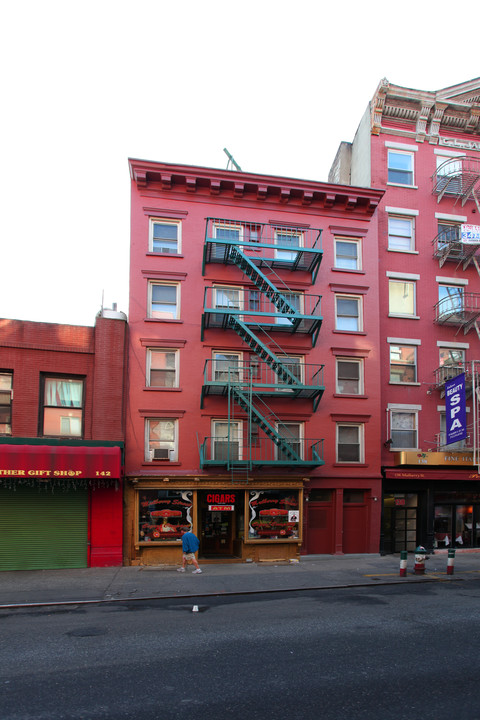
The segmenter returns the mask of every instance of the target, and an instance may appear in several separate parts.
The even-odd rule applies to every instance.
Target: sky
[[[0,4],[0,61],[2,66],[0,128],[0,236],[1,248],[0,317],[91,326],[102,305],[128,312],[130,189],[128,157],[226,169],[225,146],[244,171],[325,182],[340,141],[351,141],[363,114],[382,77],[401,86],[433,91],[480,76],[477,44],[468,40],[469,23],[479,24],[479,0],[464,0],[459,10],[450,2],[344,0],[330,4],[323,0],[244,0],[240,3],[214,0],[82,0],[3,0]]]

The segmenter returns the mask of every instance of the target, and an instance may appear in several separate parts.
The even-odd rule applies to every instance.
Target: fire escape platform
[[[480,294],[474,293],[465,293],[460,297],[449,297],[441,299],[435,306],[435,323],[442,325],[452,325],[464,330],[464,335],[472,328],[480,317]]]
[[[470,199],[474,200],[480,212],[480,159],[476,157],[464,156],[461,156],[449,159],[440,165],[432,177],[433,184],[432,193],[437,196],[437,202],[440,202],[444,195],[456,198],[461,201],[462,207]]]

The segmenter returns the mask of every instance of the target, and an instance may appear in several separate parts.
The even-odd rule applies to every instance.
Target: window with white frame
[[[290,312],[286,312],[282,315],[279,309],[276,309],[275,324],[290,325],[295,321],[297,314],[303,314],[303,306],[304,302],[303,295],[300,293],[282,292],[282,296],[286,301],[295,311],[295,315]]]
[[[149,418],[145,420],[145,461],[149,462],[157,460],[170,461],[176,461],[178,457],[178,421],[174,418]]]
[[[181,251],[181,222],[161,219],[151,219],[150,224],[150,237],[149,248],[150,252],[162,254],[179,254]]]
[[[407,407],[404,408],[398,407],[390,409],[390,438],[392,441],[390,449],[418,449],[418,410]]]
[[[363,462],[363,424],[351,423],[336,423],[336,461],[340,463],[359,463]]]
[[[212,247],[212,252],[213,258],[224,258],[226,249],[227,246],[232,243],[237,244],[241,244],[243,237],[243,228],[241,224],[229,223],[219,223],[215,222],[213,226],[213,237],[220,242]]]
[[[437,237],[437,246],[439,250],[454,243],[461,242],[461,223],[449,222],[439,219],[437,228],[438,232]]]
[[[439,449],[447,450],[461,450],[467,448],[467,439],[463,439],[459,441],[452,443],[446,444],[447,434],[446,411],[439,411],[440,431],[439,435],[438,442]]]
[[[236,287],[230,287],[214,286],[214,308],[219,309],[233,311],[242,309],[243,293],[243,289]]]
[[[335,268],[347,270],[361,270],[361,242],[359,238],[335,237]]]
[[[242,423],[239,421],[217,420],[212,420],[212,456],[214,460],[227,461],[234,461],[242,459]]]
[[[84,379],[46,376],[41,378],[43,383],[43,401],[41,410],[42,426],[41,432],[45,436],[82,437],[83,429],[84,383]]]
[[[415,237],[414,235],[415,221],[413,217],[396,216],[389,215],[388,220],[388,249],[400,252],[411,252],[415,250]]]
[[[285,368],[290,374],[294,376],[299,383],[304,383],[304,374],[305,366],[304,357],[298,356],[280,356],[281,364],[281,368]],[[284,385],[289,385],[289,379],[285,379],[273,372],[275,382]]]
[[[461,191],[462,185],[462,171],[463,163],[462,156],[458,156],[436,155],[436,166],[438,190],[445,188],[446,194],[456,194]]]
[[[465,349],[458,347],[439,347],[439,375],[438,382],[443,383],[465,371],[465,364],[466,360]]]
[[[336,358],[336,392],[339,394],[358,395],[363,394],[363,359],[340,358]]]
[[[162,320],[179,319],[179,303],[180,287],[175,284],[167,283],[149,282],[149,317]]]
[[[406,278],[389,278],[389,315],[412,316],[416,316],[416,281]]]
[[[280,422],[276,424],[276,429],[278,434],[283,441],[282,445],[276,446],[276,456],[279,461],[293,461],[297,458],[291,455],[290,451],[303,460],[303,427],[302,423],[294,423],[288,422],[284,423]]]
[[[394,184],[410,186],[414,186],[414,155],[412,152],[402,151],[395,149],[388,149],[388,182]]]
[[[12,408],[13,386],[13,373],[1,371],[0,374],[0,435],[12,435]]]
[[[335,300],[335,330],[353,332],[363,331],[362,304],[361,297],[350,295],[336,295]]]
[[[441,283],[443,284],[439,284],[439,310],[440,314],[462,312],[464,307],[464,285],[450,285]]]
[[[289,250],[288,248],[298,248],[303,246],[303,233],[297,229],[281,228],[275,228],[275,246],[283,246],[280,248],[275,248],[275,259],[284,261],[293,262],[296,260],[298,253],[293,250]]]
[[[152,349],[147,349],[147,367],[146,372],[147,386],[169,388],[178,387],[178,362],[179,354],[177,350]]]
[[[241,367],[242,354],[238,353],[214,351],[212,354],[213,362],[213,380],[216,382],[228,383],[229,382],[236,382],[240,381],[242,368]]]
[[[390,343],[390,382],[400,384],[417,383],[417,349],[415,345],[404,345]]]

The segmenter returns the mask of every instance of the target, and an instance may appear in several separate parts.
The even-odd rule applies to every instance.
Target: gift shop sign
[[[120,447],[110,447],[14,445],[0,444],[0,478],[8,477],[18,479],[34,479],[47,481],[53,479],[88,479],[103,478],[116,479],[120,478],[121,466]]]

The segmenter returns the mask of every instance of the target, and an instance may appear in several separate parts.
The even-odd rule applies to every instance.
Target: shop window
[[[390,383],[406,384],[417,382],[417,350],[415,346],[405,345],[390,344]]]
[[[176,461],[178,457],[178,423],[176,419],[168,418],[150,418],[145,420],[145,462],[158,461]]]
[[[44,436],[73,437],[82,437],[83,425],[84,379],[79,379],[52,377],[42,377],[43,389],[42,395],[43,403],[41,410],[42,425],[41,432]]]
[[[356,395],[363,394],[363,360],[358,360],[337,358],[336,363],[336,393],[341,394]]]
[[[361,247],[360,240],[355,238],[345,238],[335,237],[335,268],[346,270],[361,270]]]
[[[146,489],[138,491],[138,542],[167,542],[178,541],[185,530],[190,530],[192,526],[192,491],[188,491],[160,489]]]
[[[388,182],[390,183],[402,185],[413,186],[414,182],[414,175],[413,171],[414,167],[414,157],[413,153],[396,150],[388,150]]]
[[[298,539],[300,526],[299,490],[261,490],[259,491],[250,491],[249,496],[248,519],[248,536],[250,540],[277,540]]]
[[[415,250],[414,227],[414,217],[401,217],[389,216],[388,221],[388,249],[400,252],[411,252]]]
[[[12,431],[12,409],[13,387],[13,372],[1,372],[0,374],[0,435],[11,435]]]
[[[353,332],[363,331],[363,320],[361,310],[361,298],[354,296],[343,296],[337,295],[335,299],[336,314],[335,319],[335,329],[340,331]]]
[[[363,424],[349,424],[337,423],[336,461],[340,463],[358,463],[363,462]]]
[[[389,279],[389,315],[408,316],[412,317],[416,315],[416,282],[408,279]]]
[[[179,319],[179,286],[172,284],[155,283],[151,282],[149,285],[149,317],[162,320]]]
[[[150,237],[149,248],[150,252],[162,254],[179,254],[181,251],[181,221],[156,220],[151,220],[150,227]]]
[[[147,386],[169,388],[178,387],[178,352],[173,350],[148,349],[147,352]]]

